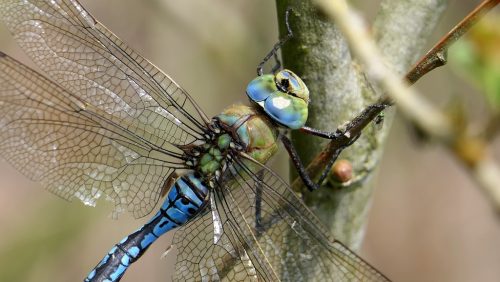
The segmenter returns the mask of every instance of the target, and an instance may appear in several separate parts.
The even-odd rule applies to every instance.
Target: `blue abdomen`
[[[105,281],[113,282],[119,281],[129,266],[139,258],[155,240],[168,231],[184,224],[193,217],[203,208],[207,201],[208,197],[208,189],[194,172],[190,172],[177,180],[171,188],[165,201],[159,211],[153,216],[151,220],[139,229],[125,238],[113,247],[93,270],[92,270],[84,281],[88,282]]]

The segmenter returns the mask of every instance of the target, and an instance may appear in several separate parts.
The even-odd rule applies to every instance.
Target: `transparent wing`
[[[4,113],[1,120],[11,125],[2,132],[2,145],[10,152],[4,153],[17,168],[34,180],[40,180],[46,188],[66,199],[78,198],[89,205],[103,194],[115,202],[117,212],[125,208],[138,217],[148,214],[156,202],[163,183],[160,179],[166,178],[174,166],[166,162],[167,156],[178,158],[180,153],[176,145],[190,144],[202,138],[206,117],[185,91],[153,65],[131,49],[90,15],[77,1],[68,0],[42,1],[0,0],[0,18],[8,27],[18,42],[38,66],[67,91],[60,89],[31,71],[28,76],[18,72],[13,79],[2,72],[2,100],[14,99],[20,116],[28,116],[36,122],[10,124],[11,118]],[[26,89],[24,85],[32,80],[32,76],[37,77],[36,81],[51,90]],[[84,117],[95,122],[89,127],[77,126]],[[63,105],[71,108],[71,115],[63,109],[56,109]],[[93,175],[97,171],[97,179],[89,180],[87,173]],[[12,69],[3,58],[3,67]],[[36,102],[25,100],[36,95]],[[72,144],[66,146],[63,154],[61,148],[62,144]],[[5,107],[15,102],[3,101]],[[73,117],[68,122],[61,115]],[[101,175],[102,170],[106,171],[107,178]],[[27,136],[14,137],[22,132]],[[42,141],[35,140],[43,133]]]
[[[281,281],[388,281],[388,279],[339,242],[330,237],[321,223],[293,192],[282,179],[266,167],[246,160],[236,159],[234,165],[228,169],[217,193],[217,202],[223,221],[231,222],[231,226],[237,227],[230,232],[235,234],[234,241],[246,248],[252,262],[256,269],[260,269],[265,280],[272,281],[269,277],[276,275]],[[251,169],[246,165],[250,163]],[[258,170],[257,174],[251,173]]]
[[[68,200],[76,198],[91,206],[102,196],[114,202],[117,211],[128,210],[138,217],[149,213],[159,198],[164,181],[174,169],[184,167],[183,162],[179,157],[180,152],[159,147],[129,128],[135,126],[124,120],[117,124],[111,114],[91,104],[68,92],[29,68],[0,52],[0,155],[7,160],[21,172],[33,180],[38,181],[50,191]]]
[[[228,169],[215,191],[215,207],[176,232],[173,243],[179,250],[176,266],[176,280],[183,281],[301,281],[389,281],[388,279],[342,244],[330,237],[319,221],[290,189],[286,183],[265,166],[252,164],[252,170],[239,159]],[[219,226],[223,232],[217,232]],[[259,171],[256,175],[251,171]]]
[[[176,247],[178,252],[175,269],[174,281],[259,281],[257,273],[245,249],[231,242],[230,238],[235,237],[232,231],[234,228],[229,221],[223,224],[224,232],[216,242],[214,240],[214,222],[212,213],[207,209],[205,213],[177,230],[174,236],[173,243]]]
[[[202,136],[206,118],[187,93],[180,88],[175,82],[125,44],[102,24],[97,21],[75,0],[0,0],[0,18],[6,25],[22,48],[43,71],[55,82],[87,103],[109,114],[108,118],[118,124],[127,123],[127,130],[145,139],[158,147],[172,147],[171,144],[184,144],[192,142]]]

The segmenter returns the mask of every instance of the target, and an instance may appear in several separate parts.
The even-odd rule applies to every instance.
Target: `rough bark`
[[[354,117],[365,107],[380,97],[367,86],[362,71],[351,56],[346,42],[334,23],[329,22],[317,9],[311,1],[289,0],[277,0],[277,10],[280,26],[280,35],[285,36],[284,15],[287,7],[292,7],[290,22],[295,37],[283,47],[282,53],[284,66],[302,77],[310,89],[311,97],[309,112],[308,126],[325,130],[333,130]],[[384,141],[390,126],[393,114],[391,109],[385,116],[383,126],[377,125],[368,126],[356,143],[346,150],[340,158],[350,160],[354,169],[354,181],[349,186],[338,189],[327,182],[321,190],[310,193],[304,193],[304,199],[307,204],[331,230],[337,238],[355,250],[361,245],[372,195],[374,177],[384,146]],[[446,4],[446,0],[383,0],[373,25],[374,35],[387,61],[401,76],[421,54],[423,45],[435,26]],[[327,141],[298,132],[294,132],[291,137],[305,165],[323,148]],[[296,175],[292,167],[292,179]]]

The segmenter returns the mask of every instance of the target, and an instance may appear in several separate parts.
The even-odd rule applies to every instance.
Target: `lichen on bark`
[[[284,66],[302,77],[310,89],[311,97],[309,112],[308,126],[324,130],[332,131],[359,114],[364,107],[376,101],[379,96],[367,84],[363,71],[351,56],[348,45],[340,31],[317,10],[312,1],[288,0],[277,0],[278,21],[280,25],[280,33],[283,37],[286,33],[284,22],[285,10],[291,6],[290,24],[295,37],[282,47],[282,55]],[[385,116],[383,126],[371,125],[366,128],[360,138],[350,147],[343,152],[341,158],[349,160],[353,164],[355,181],[349,186],[338,189],[327,183],[318,191],[303,194],[305,202],[328,227],[336,238],[355,250],[359,249],[363,236],[371,200],[374,176],[383,150],[384,141],[391,124],[393,110],[389,110]],[[423,45],[435,26],[446,4],[446,0],[383,0],[373,25],[374,36],[387,61],[401,76],[421,54]],[[298,132],[292,132],[291,136],[302,160],[307,165],[315,155],[319,153],[328,141]],[[292,180],[296,175],[292,167],[291,174]]]

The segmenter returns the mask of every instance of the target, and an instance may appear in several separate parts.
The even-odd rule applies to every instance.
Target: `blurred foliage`
[[[59,201],[54,204],[45,202],[40,208],[43,212],[36,222],[32,221],[26,221],[29,223],[20,227],[17,233],[3,238],[9,244],[5,247],[0,249],[0,265],[5,266],[0,268],[0,281],[32,281],[34,269],[47,268],[54,261],[63,262],[59,259],[67,254],[68,246],[75,243],[75,239],[81,234],[85,234],[84,230],[87,228],[91,221],[91,217],[86,214],[81,213],[79,209],[68,209],[68,202]]]
[[[450,48],[449,58],[454,70],[460,73],[466,79],[470,81],[475,85],[482,90],[488,101],[488,104],[495,113],[500,113],[500,13],[495,13],[487,16],[476,24],[465,37]]]

